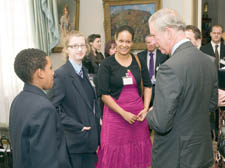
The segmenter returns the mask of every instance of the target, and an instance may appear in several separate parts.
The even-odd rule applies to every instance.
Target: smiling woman
[[[105,103],[103,115],[103,120],[101,134],[101,143],[98,154],[98,159],[97,168],[109,168],[113,167],[122,168],[127,167],[132,168],[136,167],[141,168],[145,168],[151,165],[151,151],[152,145],[149,136],[149,132],[147,122],[145,119],[151,98],[151,84],[148,73],[147,67],[145,63],[141,63],[141,71],[139,70],[137,62],[134,55],[130,53],[134,37],[134,32],[132,28],[126,25],[120,27],[115,34],[116,47],[117,49],[115,54],[103,60],[98,73],[98,93],[104,103]],[[141,82],[142,78],[144,85],[144,103],[141,94]]]

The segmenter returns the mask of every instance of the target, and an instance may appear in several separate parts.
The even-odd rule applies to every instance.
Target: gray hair
[[[159,30],[164,32],[166,27],[173,28],[177,30],[180,30],[184,31],[186,26],[179,14],[174,10],[173,9],[163,8],[154,13],[149,19],[149,23],[155,22],[154,23],[154,27]]]

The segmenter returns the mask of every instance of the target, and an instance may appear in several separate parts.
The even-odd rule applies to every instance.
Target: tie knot
[[[216,50],[219,46],[220,45],[215,45]]]
[[[78,74],[79,76],[83,78],[83,73],[82,68]]]
[[[154,53],[152,52],[149,53],[150,57],[153,57]]]

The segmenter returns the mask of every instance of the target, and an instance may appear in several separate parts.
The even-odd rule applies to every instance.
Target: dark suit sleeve
[[[51,107],[43,107],[31,117],[34,118],[30,121],[32,126],[30,129],[30,134],[29,147],[31,164],[33,168],[45,168],[49,167],[54,168],[59,168],[58,157],[57,141],[56,124],[56,115],[55,110]]]
[[[154,109],[147,114],[147,119],[150,126],[153,129],[157,132],[161,133],[165,133],[169,131],[173,126],[173,122],[176,111],[178,104],[178,100],[181,90],[182,90],[181,85],[173,71],[166,65],[161,65],[159,69],[157,78],[155,95],[156,94],[154,103],[153,108]]]
[[[218,78],[216,75],[216,79],[213,84],[214,84],[214,87],[212,91],[211,96],[209,107],[209,111],[211,112],[215,112],[218,106]]]
[[[62,104],[64,100],[66,92],[65,86],[62,81],[65,80],[64,78],[57,74],[55,74],[54,81],[54,85],[53,89],[49,92],[49,97],[53,104],[56,108],[58,112],[61,119],[61,123],[63,124],[66,129],[68,129],[76,131],[80,131],[84,126],[73,119],[66,114],[62,107]]]

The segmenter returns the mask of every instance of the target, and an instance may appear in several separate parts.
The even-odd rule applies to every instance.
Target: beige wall
[[[96,33],[101,35],[102,44],[102,51],[104,51],[105,36],[104,31],[104,14],[102,0],[80,0],[80,17],[79,30],[87,36],[91,34]]]

